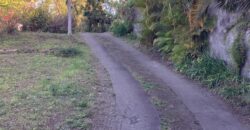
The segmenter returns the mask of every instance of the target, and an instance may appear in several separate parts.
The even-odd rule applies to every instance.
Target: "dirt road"
[[[116,98],[116,105],[118,116],[116,117],[119,122],[119,130],[160,130],[160,117],[161,113],[150,103],[149,96],[144,92],[142,87],[132,73],[136,73],[150,79],[155,79],[154,81],[159,83],[161,87],[166,87],[166,92],[160,94],[162,95],[166,94],[170,99],[165,98],[171,103],[170,108],[165,112],[174,117],[178,117],[179,121],[175,121],[178,123],[170,123],[170,128],[174,130],[192,130],[196,129],[213,130],[247,130],[248,128],[241,124],[239,120],[235,117],[227,106],[219,99],[212,95],[204,89],[203,89],[196,83],[187,79],[183,76],[175,73],[165,66],[149,58],[121,40],[108,33],[100,34],[95,34],[85,33],[81,35],[93,52],[107,70],[111,78]]]

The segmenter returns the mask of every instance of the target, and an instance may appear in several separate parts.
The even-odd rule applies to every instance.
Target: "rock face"
[[[250,29],[248,29],[245,34],[245,41],[244,41],[248,50],[247,53],[247,58],[246,63],[242,71],[242,75],[247,78],[250,79]]]
[[[211,15],[216,17],[216,23],[215,27],[211,33],[210,34],[209,41],[210,51],[210,55],[215,58],[220,59],[224,61],[231,67],[235,69],[237,69],[238,68],[236,60],[232,53],[234,44],[243,44],[246,49],[246,60],[244,66],[240,69],[242,70],[241,72],[242,76],[243,76],[250,79],[250,28],[248,31],[247,23],[248,23],[246,19],[243,19],[243,15],[247,15],[243,13],[230,13],[224,10],[216,8],[213,8],[212,14]]]

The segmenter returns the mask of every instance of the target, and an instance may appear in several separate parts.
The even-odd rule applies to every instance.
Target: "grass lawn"
[[[0,37],[0,50],[5,50],[6,53],[0,53],[0,130],[47,130],[58,129],[63,130],[82,129],[84,130],[89,128],[91,124],[89,120],[90,114],[89,110],[94,100],[94,93],[92,87],[95,85],[96,79],[94,68],[91,64],[91,57],[89,49],[83,44],[74,39],[62,34],[32,33],[22,33],[12,36],[7,35]],[[13,52],[7,52],[9,50],[16,50]]]

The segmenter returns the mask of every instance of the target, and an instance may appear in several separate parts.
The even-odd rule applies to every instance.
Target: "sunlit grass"
[[[89,123],[87,120],[89,117],[89,108],[92,103],[94,94],[91,92],[91,88],[95,83],[95,76],[94,69],[91,64],[91,58],[89,50],[84,44],[80,44],[65,35],[56,35],[23,33],[16,36],[5,36],[3,42],[0,42],[0,49],[13,48],[19,49],[22,48],[29,48],[43,50],[54,48],[75,48],[81,52],[77,55],[73,57],[62,57],[51,54],[40,53],[0,54],[0,129],[41,129],[45,130],[56,129],[85,129],[89,128]]]

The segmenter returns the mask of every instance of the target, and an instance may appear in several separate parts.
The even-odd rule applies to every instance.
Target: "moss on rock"
[[[234,59],[234,63],[235,61],[237,68],[237,72],[238,70],[240,76],[241,72],[241,71],[246,62],[247,54],[246,56],[247,51],[242,38],[242,34],[239,34],[235,41],[234,42],[231,50],[233,59]]]

